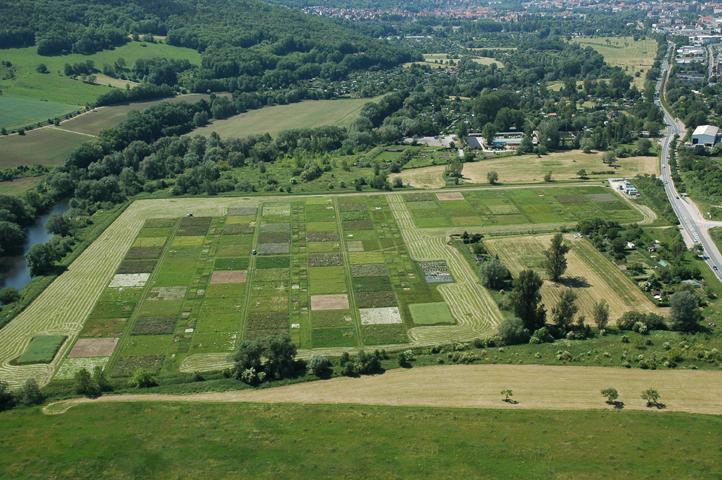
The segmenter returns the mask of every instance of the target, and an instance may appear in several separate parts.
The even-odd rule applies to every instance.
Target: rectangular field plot
[[[323,310],[317,311],[315,310],[311,312],[312,324],[314,328],[323,327],[349,327],[353,326],[353,320],[351,310]]]
[[[24,365],[44,363],[51,363],[60,348],[65,341],[67,337],[63,335],[40,335],[33,338],[24,351],[15,361],[14,363],[18,365]]]
[[[573,247],[567,255],[568,265],[567,271],[559,284],[546,280],[541,290],[542,301],[550,308],[558,303],[560,292],[565,288],[572,288],[578,296],[576,304],[579,308],[579,315],[584,315],[589,323],[593,319],[592,311],[594,302],[604,300],[610,304],[610,322],[614,321],[627,311],[632,310],[661,314],[660,310],[610,261],[599,252],[586,239],[574,239],[570,234],[564,238]],[[514,276],[522,270],[530,268],[536,270],[544,279],[547,275],[541,266],[544,250],[550,245],[551,234],[531,237],[496,238],[485,242],[491,253],[497,254]]]
[[[446,303],[441,302],[437,303],[413,304],[409,305],[410,313],[415,324],[420,325],[450,324],[454,324],[455,320],[451,314]]]
[[[110,359],[110,357],[80,357],[76,358],[65,358],[63,362],[53,378],[56,380],[72,380],[77,372],[84,368],[91,373],[97,365],[104,370]]]
[[[313,295],[347,293],[345,268],[341,266],[331,266],[329,267],[311,267],[308,269],[310,282],[309,292]]]
[[[77,357],[109,357],[113,352],[120,338],[104,338],[82,339],[77,340],[68,357],[72,358]]]
[[[318,328],[314,329],[312,335],[314,348],[343,347],[352,347],[357,346],[357,341],[355,328],[345,328]]]
[[[401,324],[402,322],[398,307],[389,307],[385,308],[360,308],[361,325],[371,325],[394,324]]]
[[[137,355],[165,355],[172,340],[172,335],[138,335],[127,338],[120,351],[121,355],[128,355],[132,356]]]
[[[422,270],[427,283],[446,283],[453,282],[454,280],[448,267],[445,261],[432,261],[428,262],[419,262],[419,265]]]
[[[155,374],[159,373],[165,356],[161,354],[149,354],[147,355],[126,355],[119,357],[112,374],[113,377],[127,377],[133,375],[134,372],[142,368],[148,370],[151,374]]]
[[[172,334],[174,331],[177,319],[176,317],[141,317],[136,320],[130,335],[155,335]]]
[[[364,344],[371,346],[375,345],[396,344],[408,343],[409,341],[405,327],[400,324],[390,324],[382,325],[376,324],[374,325],[363,325],[361,329]]]
[[[95,337],[119,337],[123,332],[127,322],[127,318],[89,318],[86,322],[84,327],[79,336],[88,338]]]

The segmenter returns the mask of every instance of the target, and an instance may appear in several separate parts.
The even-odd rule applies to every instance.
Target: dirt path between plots
[[[612,409],[616,407],[606,404],[599,391],[610,386],[617,389],[624,409],[664,411],[679,411],[708,414],[722,414],[722,371],[650,370],[594,367],[523,365],[454,365],[391,370],[381,375],[354,378],[344,377],[267,389],[184,395],[107,395],[95,400],[76,399],[53,403],[42,409],[47,414],[59,414],[78,404],[108,402],[169,401],[340,404],[361,404],[399,406],[422,406],[486,408],[567,409]],[[642,390],[652,387],[658,391],[664,408],[648,408],[640,397]],[[516,404],[502,402],[500,393],[502,389],[511,389]]]

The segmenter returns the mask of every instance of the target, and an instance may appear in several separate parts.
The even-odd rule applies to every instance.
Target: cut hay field
[[[23,409],[0,413],[0,428],[12,436],[3,444],[0,468],[5,472],[23,472],[15,476],[71,478],[226,478],[230,477],[320,479],[355,478],[522,478],[530,480],[556,478],[612,478],[622,480],[644,478],[718,478],[721,473],[718,446],[722,440],[719,417],[668,412],[523,410],[510,408],[476,409],[347,405],[200,404],[178,401],[159,403],[97,403],[75,408],[60,416],[41,415],[37,409]]]
[[[628,67],[627,73],[633,76],[636,72],[640,72],[640,76],[634,78],[634,84],[642,91],[644,84],[646,72],[653,64],[657,51],[657,42],[652,39],[639,40],[635,42],[633,37],[582,37],[573,39],[572,42],[580,45],[584,47],[590,46],[602,55],[607,63],[613,66],[619,66],[625,69]]]
[[[364,104],[376,101],[381,97],[374,98],[307,101],[294,104],[273,106],[240,114],[225,120],[217,120],[205,127],[195,130],[192,134],[200,134],[208,137],[213,132],[218,133],[222,138],[233,137],[242,137],[250,135],[268,133],[273,136],[284,130],[299,128],[311,128],[328,125],[349,127],[357,117]]]
[[[71,64],[93,60],[97,69],[102,69],[103,64],[114,64],[118,58],[124,58],[129,69],[137,59],[160,57],[171,59],[188,59],[192,65],[199,65],[201,56],[196,50],[156,43],[132,42],[112,50],[107,50],[90,55],[75,54],[54,56],[38,56],[35,47],[2,49],[2,60],[11,62],[12,68],[1,67],[4,79],[0,80],[0,88],[5,96],[30,100],[56,102],[72,105],[83,105],[94,102],[98,96],[112,90],[104,83],[89,84],[63,75],[64,63]],[[36,67],[41,63],[46,65],[49,73],[43,74],[37,72]],[[5,122],[6,111],[2,110],[0,122]]]
[[[646,173],[658,175],[660,167],[656,156],[634,157],[619,159],[614,169],[602,163],[602,152],[586,154],[579,150],[565,152],[556,152],[538,158],[534,155],[513,156],[464,164],[463,179],[469,183],[487,184],[487,172],[496,171],[499,175],[499,182],[503,184],[517,184],[544,183],[544,176],[551,171],[553,181],[580,181],[577,172],[584,168],[591,179],[605,179],[610,176],[621,177],[631,177]],[[432,188],[443,183],[442,177],[445,166],[439,165],[428,167],[405,170],[398,174],[406,184],[420,188]],[[593,175],[592,172],[614,170],[614,174]]]
[[[2,95],[0,99],[0,128],[5,128],[8,130],[18,127],[35,124],[76,111],[79,107],[76,105],[70,105],[62,103],[13,98]]]
[[[545,280],[542,290],[542,300],[548,311],[558,302],[560,293],[566,287],[572,288],[578,296],[579,315],[585,315],[588,324],[593,324],[593,305],[595,301],[607,300],[610,307],[610,323],[614,321],[627,311],[634,310],[646,313],[650,312],[658,314],[662,313],[636,286],[632,281],[598,251],[585,239],[576,239],[567,234],[564,240],[573,247],[567,256],[568,268],[560,284]],[[533,269],[546,279],[547,275],[541,266],[544,250],[548,248],[552,235],[535,236],[491,239],[485,242],[492,253],[497,254],[514,275],[525,269]]]

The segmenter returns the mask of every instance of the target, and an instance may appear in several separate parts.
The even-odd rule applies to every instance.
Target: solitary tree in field
[[[593,315],[594,321],[597,326],[600,330],[606,327],[608,323],[609,317],[609,313],[610,309],[607,301],[603,299],[603,300],[594,303],[593,308]]]
[[[482,280],[482,283],[486,288],[499,289],[503,288],[506,280],[510,276],[510,272],[503,263],[502,263],[497,255],[493,258],[482,263],[480,267],[480,272]]]
[[[561,293],[559,302],[551,309],[552,316],[552,320],[557,326],[565,329],[573,323],[574,317],[579,310],[575,303],[577,296],[575,292],[570,288],[566,288]]]
[[[552,239],[550,248],[544,252],[546,259],[542,262],[551,280],[557,282],[567,269],[567,264],[566,255],[572,247],[564,244],[562,233],[557,233]]]
[[[607,398],[607,399],[606,403],[610,404],[614,403],[617,399],[618,397],[618,393],[616,389],[615,389],[611,387],[600,391],[602,395]]]
[[[497,183],[499,179],[499,176],[497,172],[492,170],[487,173],[487,179],[489,183],[493,185]]]
[[[546,312],[543,305],[539,305],[541,298],[540,290],[543,284],[542,278],[533,270],[523,270],[514,281],[514,288],[509,296],[511,305],[515,315],[523,321],[525,328],[532,332],[544,326],[546,316]]]
[[[607,164],[611,166],[617,161],[617,159],[614,152],[612,151],[608,151],[604,153],[603,158],[603,163]]]
[[[510,401],[510,397],[514,396],[513,395],[513,393],[511,389],[506,389],[501,391],[501,395],[502,395],[505,397],[503,401],[508,402]]]
[[[586,179],[587,177],[587,173],[585,169],[582,169],[577,172],[577,176],[581,179]]]
[[[552,171],[549,171],[544,177],[544,181],[548,183],[552,182]]]
[[[698,307],[698,302],[696,296],[692,293],[688,291],[680,291],[671,296],[669,302],[671,309],[670,319],[673,330],[690,331],[696,328],[701,316]]]
[[[458,178],[462,177],[462,173],[464,165],[462,161],[456,156],[451,162],[447,164],[445,168],[445,172],[449,177]]]
[[[643,391],[641,397],[643,399],[647,401],[647,406],[649,407],[657,405],[660,395],[656,389],[650,388]]]
[[[587,137],[583,139],[582,138],[580,145],[581,148],[584,153],[591,153],[594,147],[594,142],[591,138]]]

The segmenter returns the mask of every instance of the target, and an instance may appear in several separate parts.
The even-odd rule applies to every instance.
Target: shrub
[[[86,396],[90,398],[96,398],[100,393],[100,389],[96,383],[92,380],[90,372],[86,369],[82,367],[74,376],[75,383],[74,384],[74,388],[77,394]]]
[[[133,388],[148,388],[157,385],[157,382],[153,375],[146,369],[142,368],[135,371],[135,372],[129,381],[128,385]]]
[[[308,368],[312,371],[314,375],[318,376],[322,376],[328,372],[330,363],[328,359],[324,356],[317,354],[313,354],[309,360],[308,364]]]
[[[502,342],[508,345],[512,345],[526,342],[529,336],[527,331],[525,330],[523,321],[516,317],[508,317],[499,324],[499,335],[501,338]]]
[[[5,305],[15,302],[20,299],[20,293],[16,288],[12,287],[7,287],[0,290],[0,302]]]

